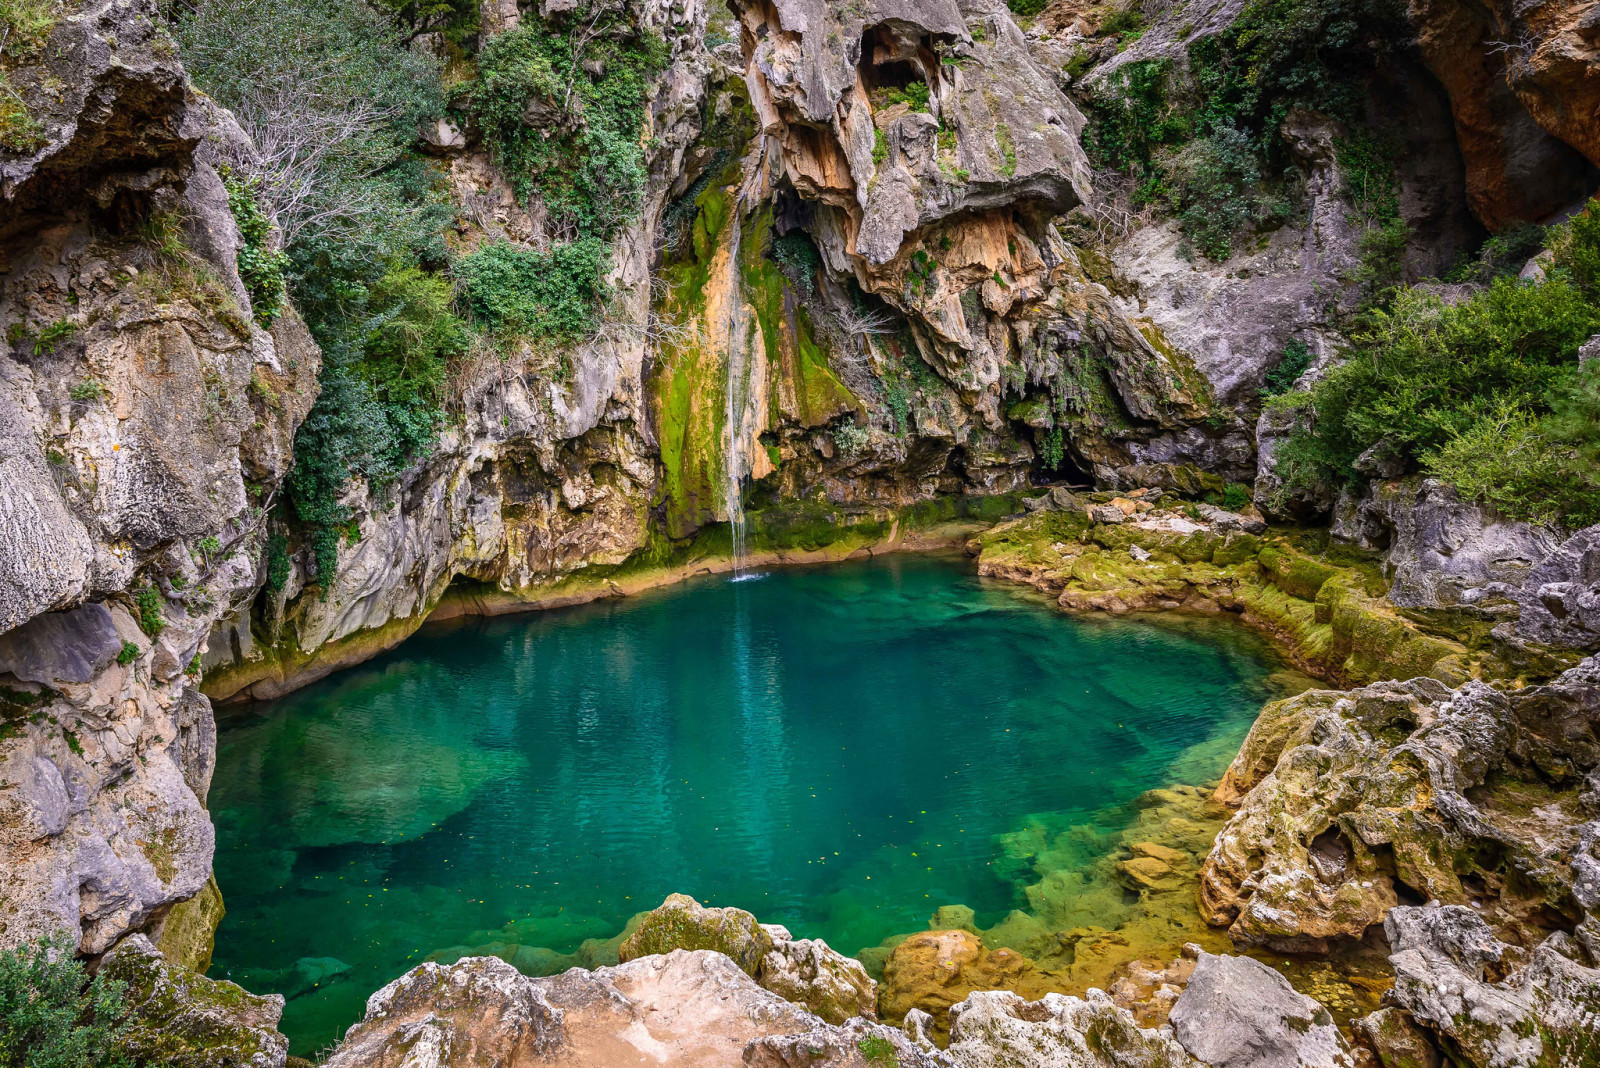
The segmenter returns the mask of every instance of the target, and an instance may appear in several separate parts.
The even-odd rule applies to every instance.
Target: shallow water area
[[[960,557],[889,556],[840,564],[701,578],[634,598],[556,611],[427,627],[389,655],[224,722],[210,806],[218,828],[217,877],[227,904],[211,973],[290,997],[282,1026],[300,1056],[337,1041],[373,991],[419,961],[493,952],[536,974],[603,957],[628,918],[674,892],[740,908],[851,953],[926,926],[936,906],[966,904],[986,927],[1028,904],[1041,872],[1016,858],[1020,834],[1128,818],[1128,804],[1147,789],[1219,775],[1273,686],[1277,664],[1260,641],[1230,621],[1075,619],[1032,592],[978,579]],[[1091,845],[1072,864],[1104,861]]]

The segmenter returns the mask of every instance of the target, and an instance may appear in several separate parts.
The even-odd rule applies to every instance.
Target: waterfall
[[[746,548],[746,523],[742,500],[743,477],[753,468],[745,447],[754,427],[747,427],[747,400],[751,391],[750,325],[746,302],[743,298],[741,267],[742,222],[753,187],[758,186],[766,151],[766,137],[763,133],[743,162],[741,187],[732,210],[728,265],[727,377],[725,399],[725,427],[727,435],[724,458],[724,483],[725,505],[730,525],[735,582],[744,576]]]

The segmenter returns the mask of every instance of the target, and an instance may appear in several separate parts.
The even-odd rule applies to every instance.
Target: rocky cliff
[[[697,0],[632,0],[599,6],[662,51],[642,93],[640,206],[607,237],[596,324],[578,340],[490,331],[450,366],[447,419],[396,477],[342,482],[334,564],[283,489],[324,358],[292,304],[262,290],[253,266],[278,246],[229,167],[257,151],[232,115],[192,87],[156,3],[120,0],[19,16],[0,43],[0,319],[0,947],[66,928],[89,958],[110,952],[172,1012],[175,998],[238,1000],[149,962],[203,968],[219,910],[205,797],[215,755],[212,698],[269,698],[396,644],[432,614],[510,611],[625,593],[748,553],[789,559],[974,538],[983,572],[1039,585],[1068,609],[1231,611],[1273,636],[1299,665],[1356,692],[1319,691],[1265,711],[1217,799],[1238,811],[1130,857],[1118,886],[1169,894],[1201,870],[1203,909],[1243,944],[1321,953],[1389,927],[1396,991],[1363,1031],[1385,1065],[1406,1045],[1483,1064],[1565,1064],[1593,988],[1593,659],[1600,646],[1600,529],[1509,521],[1412,467],[1363,456],[1344,484],[1286,491],[1282,449],[1304,411],[1262,402],[1333,368],[1385,287],[1443,274],[1489,232],[1571,213],[1598,183],[1593,5],[1411,3],[1403,43],[1379,48],[1370,27],[1328,46],[1351,59],[1326,107],[1264,105],[1254,148],[1195,117],[1196,86],[1232,101],[1216,55],[1279,78],[1242,27],[1272,5],[1096,7],[1061,0],[1025,19],[997,0],[739,0],[713,11]],[[534,1064],[563,1047],[758,1064],[898,1063],[1079,1063],[1262,1064],[1187,1021],[1211,1013],[1253,1019],[1277,1063],[1334,1064],[1356,1056],[1294,992],[1252,975],[1276,1016],[1225,999],[1228,966],[1192,952],[1191,1006],[1158,1034],[1106,1001],[946,989],[935,1022],[906,995],[903,1031],[849,1019],[872,997],[827,947],[776,939],[752,972],[700,952],[640,958],[596,973],[534,982],[476,961],[403,978],[376,996],[340,1063],[389,1063],[408,1050],[460,1064],[491,1048]],[[492,142],[484,103],[459,83],[418,135],[451,216],[446,262],[500,246],[544,255],[561,243],[550,203],[529,193]],[[450,71],[517,26],[581,29],[575,4],[491,2],[474,12],[472,39],[422,26],[413,43]],[[959,948],[985,976],[1040,970],[971,933],[917,944],[941,968]],[[251,999],[241,1033],[261,1066],[282,1063],[271,999]],[[532,94],[516,120],[526,130],[567,130],[581,111]],[[1035,921],[1018,938],[1070,970],[1074,948]],[[717,1027],[702,1026],[708,989],[727,993]],[[1439,286],[1441,302],[1483,289],[1482,281]],[[1220,239],[1207,215],[1249,215]],[[1250,499],[1272,516],[1319,529],[1268,528]]]

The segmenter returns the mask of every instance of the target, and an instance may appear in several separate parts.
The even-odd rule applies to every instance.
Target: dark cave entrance
[[[1034,487],[1063,483],[1073,488],[1093,489],[1094,481],[1078,462],[1064,432],[1058,428],[1053,430],[1032,429],[1034,457],[1029,469],[1029,481]]]

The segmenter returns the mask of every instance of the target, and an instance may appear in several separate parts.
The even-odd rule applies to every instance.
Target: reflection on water
[[[1069,923],[1121,924],[1131,896],[1102,877],[1129,821],[1153,810],[1130,803],[1150,788],[1218,775],[1271,687],[1272,663],[1254,640],[1235,626],[1070,619],[1037,597],[978,580],[961,560],[893,556],[832,566],[703,579],[629,600],[424,630],[393,653],[225,724],[210,805],[218,826],[217,874],[229,909],[218,935],[213,973],[291,996],[283,1026],[301,1055],[337,1039],[370,992],[424,958],[495,951],[532,974],[600,958],[629,916],[678,890],[713,904],[735,904],[851,953],[925,926],[935,907],[959,904],[1024,941]]]

